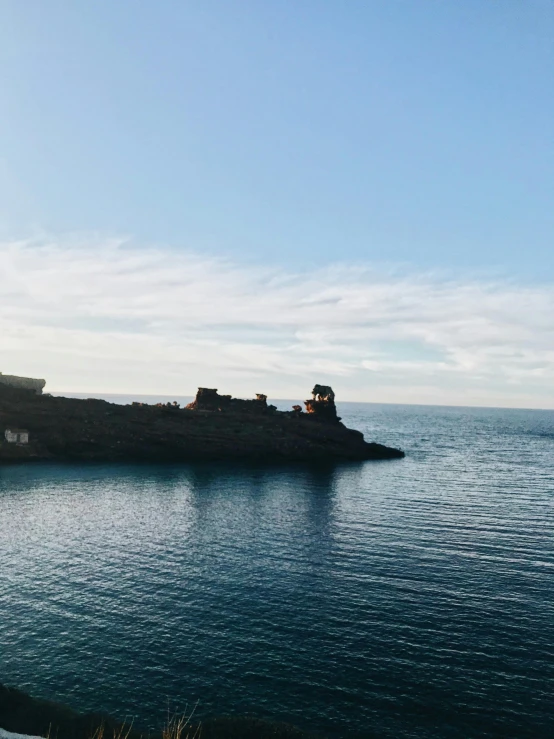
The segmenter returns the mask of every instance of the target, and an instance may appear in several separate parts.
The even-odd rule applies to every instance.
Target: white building
[[[29,433],[27,430],[19,429],[5,429],[5,438],[8,443],[25,444],[29,443]]]

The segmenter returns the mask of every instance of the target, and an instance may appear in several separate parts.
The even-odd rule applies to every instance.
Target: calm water
[[[0,680],[84,709],[103,709],[157,727],[169,710],[198,704],[197,715],[249,712],[315,729],[334,737],[554,737],[554,412],[435,408],[344,404],[341,409],[344,420],[376,440],[403,447],[408,453],[406,460],[313,468],[299,466],[271,469],[211,465],[195,466],[32,466],[0,469]]]

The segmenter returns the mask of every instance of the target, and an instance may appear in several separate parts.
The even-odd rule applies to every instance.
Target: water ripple
[[[290,467],[267,470],[226,465],[61,467],[52,465],[0,469],[0,534],[1,680],[85,710],[104,709],[155,727],[170,707],[178,709],[199,701],[198,714],[251,712],[315,729],[334,737],[515,737],[553,737],[554,639],[554,413],[544,412],[344,405],[340,415],[371,438],[406,449],[408,457],[398,462],[319,468]]]

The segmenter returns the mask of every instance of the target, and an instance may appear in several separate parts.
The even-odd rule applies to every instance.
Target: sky
[[[249,0],[94,0],[0,0],[0,371],[47,378],[49,391],[192,395],[200,384],[240,396],[307,397],[315,382],[332,385],[339,400],[554,408],[554,2],[550,0],[348,0],[281,0],[277,3]]]

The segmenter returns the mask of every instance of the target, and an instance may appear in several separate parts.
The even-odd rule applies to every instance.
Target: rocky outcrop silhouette
[[[335,402],[335,394],[330,386],[324,386],[316,384],[312,391],[312,398],[305,401],[306,412],[311,415],[314,419],[327,423],[340,423],[341,420],[337,413]]]
[[[197,393],[195,400],[186,406],[186,410],[211,411],[222,411],[242,413],[254,413],[259,414],[276,408],[267,404],[267,396],[263,394],[256,394],[255,398],[251,400],[240,399],[234,398],[230,395],[219,395],[217,389],[199,387]]]
[[[233,398],[229,395],[220,395],[216,389],[200,388],[194,401],[183,409],[176,403],[151,405],[140,403],[119,405],[96,399],[83,400],[45,395],[38,396],[33,391],[0,385],[0,462],[32,460],[174,462],[204,460],[233,460],[273,462],[387,459],[404,457],[403,451],[366,441],[361,432],[346,428],[337,415],[334,398],[326,395],[305,401],[306,412],[298,405],[289,411],[278,411],[262,393],[250,400]],[[7,442],[4,438],[4,429],[23,428],[29,431],[29,443],[24,446]]]

